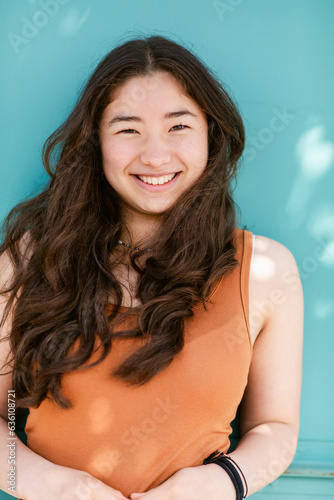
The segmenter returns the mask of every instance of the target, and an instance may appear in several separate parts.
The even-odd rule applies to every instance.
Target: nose
[[[158,168],[170,162],[172,155],[170,148],[164,139],[157,134],[151,134],[146,140],[140,155],[140,158],[143,164],[156,168]]]

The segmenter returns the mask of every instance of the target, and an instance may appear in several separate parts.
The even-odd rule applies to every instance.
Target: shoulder
[[[0,294],[6,286],[8,286],[13,276],[14,270],[14,266],[10,254],[8,250],[5,250],[0,256]]]
[[[282,271],[292,269],[298,271],[297,263],[293,254],[287,247],[275,240],[261,235],[253,235],[254,249],[252,267],[262,272],[266,270],[269,272],[271,269],[272,275],[276,274],[275,271]]]
[[[284,245],[270,238],[260,235],[255,235],[253,239],[254,243],[253,254],[250,270],[249,285],[249,297],[250,317],[256,317],[261,319],[253,330],[253,336],[255,339],[257,335],[266,324],[279,316],[283,317],[295,308],[300,308],[303,301],[303,292],[297,263],[295,258],[291,251]]]

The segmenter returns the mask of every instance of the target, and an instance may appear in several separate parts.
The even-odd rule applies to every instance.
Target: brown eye
[[[136,134],[136,130],[132,129],[124,129],[126,130],[122,130],[117,133],[130,133],[135,132]]]
[[[178,125],[177,125],[171,128],[173,129],[170,130],[174,129],[178,130],[182,130],[186,128],[190,128],[189,127],[185,125],[180,124]],[[178,127],[183,127],[181,128],[176,128]]]

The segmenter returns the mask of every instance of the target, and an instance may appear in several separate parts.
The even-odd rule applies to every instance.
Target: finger
[[[146,494],[144,493],[132,493],[130,496],[131,500],[136,500],[140,497]]]
[[[129,500],[128,498],[123,495],[120,491],[107,487],[108,491],[107,490],[108,495],[111,493],[113,494],[113,498],[115,498],[115,500]],[[108,497],[109,500],[110,496],[108,496]]]
[[[95,498],[102,499],[102,498],[120,500],[129,500],[121,492],[106,485],[106,484],[94,477],[90,476],[86,481],[87,486],[91,491],[95,491],[95,495],[99,495]]]

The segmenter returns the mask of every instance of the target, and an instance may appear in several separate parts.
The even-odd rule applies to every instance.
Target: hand
[[[41,481],[37,483],[36,481],[30,481],[27,493],[26,500],[39,500],[43,498],[50,500],[128,500],[122,493],[108,486],[101,481],[95,478],[86,472],[53,464],[40,472]]]
[[[145,493],[132,493],[130,496],[131,500],[208,500],[236,500],[236,492],[232,482],[226,472],[218,464],[209,464],[200,466],[181,469],[160,485]]]

